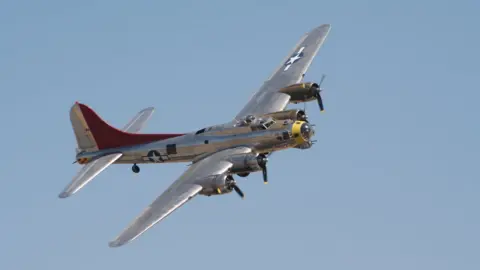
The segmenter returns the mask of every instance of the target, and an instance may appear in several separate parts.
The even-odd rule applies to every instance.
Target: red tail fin
[[[113,127],[100,118],[93,110],[86,105],[77,102],[76,105],[84,119],[86,128],[85,132],[90,132],[94,139],[99,150],[104,149],[143,144],[155,141],[181,136],[185,134],[137,134],[124,132]]]

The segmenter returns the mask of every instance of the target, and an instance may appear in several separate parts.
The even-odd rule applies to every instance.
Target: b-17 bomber
[[[267,165],[273,152],[294,148],[305,150],[311,148],[314,143],[315,130],[314,125],[309,122],[305,110],[285,108],[291,103],[317,102],[320,110],[325,110],[321,94],[321,86],[324,76],[317,82],[303,82],[305,74],[326,38],[331,28],[330,24],[323,24],[306,33],[274,72],[233,119],[225,123],[207,127],[187,133],[145,134],[140,132],[154,111],[152,107],[142,110],[120,130],[108,124],[87,105],[77,102],[71,107],[70,118],[77,143],[75,162],[83,166],[78,173],[59,195],[60,198],[68,198],[80,190],[100,173],[112,164],[132,164],[132,173],[140,173],[140,165],[148,163],[157,163],[162,164],[176,162],[190,163],[187,170],[179,177],[115,238],[109,243],[109,247],[119,247],[135,239],[183,205],[198,195],[209,196],[216,196],[235,193],[244,198],[244,194],[234,177],[247,177],[250,173],[261,172],[264,182],[269,183]]]

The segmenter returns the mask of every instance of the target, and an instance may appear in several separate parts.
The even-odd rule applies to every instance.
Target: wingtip
[[[139,112],[143,113],[148,112],[150,111],[153,112],[155,111],[155,107],[152,106],[150,107],[145,108]]]
[[[322,24],[317,27],[314,29],[312,30],[314,31],[318,31],[320,30],[325,31],[329,31],[331,28],[331,24],[327,24],[329,23],[325,24]]]
[[[108,245],[110,248],[114,248],[122,246],[124,243],[119,242],[121,241],[115,240],[114,241],[110,241],[108,244]]]
[[[316,27],[310,30],[310,32],[306,34],[313,34],[311,33],[318,32],[327,32],[327,33],[329,32],[331,28],[331,24],[327,23],[325,24],[318,25],[317,27]]]
[[[64,199],[62,198],[66,198],[70,196],[71,195],[67,192],[63,192],[59,194],[58,197]]]
[[[108,245],[110,248],[115,248],[119,246],[117,243],[113,242],[109,242]]]
[[[323,25],[319,26],[319,29],[324,29],[324,31],[328,31],[326,32],[330,31],[331,27],[331,24],[321,24]]]

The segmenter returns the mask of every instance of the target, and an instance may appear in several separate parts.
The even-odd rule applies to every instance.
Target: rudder
[[[80,107],[80,105],[77,101],[71,108],[70,113],[70,118],[72,126],[76,139],[77,143],[77,147],[76,152],[78,153],[84,151],[88,152],[95,151],[99,150],[93,135],[90,131],[87,122],[84,117]]]

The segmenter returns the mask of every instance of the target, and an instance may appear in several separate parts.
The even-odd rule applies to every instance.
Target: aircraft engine
[[[262,169],[259,164],[263,162],[263,156],[261,156],[256,154],[250,153],[248,154],[236,155],[232,156],[228,159],[233,165],[231,169],[230,170],[231,173],[236,174],[248,173],[262,170]]]
[[[263,154],[258,154],[250,153],[248,154],[236,155],[229,158],[229,160],[233,165],[230,170],[231,174],[236,174],[242,177],[248,176],[251,172],[262,171],[263,175],[264,181],[267,182],[267,169],[266,164],[267,166],[268,158]]]
[[[260,118],[268,118],[270,117],[276,120],[290,120],[297,121],[297,120],[301,121],[305,121],[307,120],[307,116],[304,110],[298,109],[292,109],[290,110],[280,111],[264,115]]]
[[[222,175],[216,175],[204,180],[204,187],[200,193],[200,194],[208,196],[215,195],[219,195],[231,193],[234,189],[240,197],[244,197],[243,193],[237,185],[233,177],[230,175],[220,174]]]
[[[305,83],[297,83],[281,89],[278,91],[287,94],[291,96],[290,102],[296,103],[300,102],[304,102],[314,100],[316,99],[314,95],[315,95],[316,90],[319,88],[318,84],[312,82],[309,82]]]
[[[320,112],[324,110],[323,102],[320,93],[322,90],[320,86],[326,76],[322,76],[322,78],[318,84],[312,82],[300,83],[294,84],[284,88],[280,89],[279,92],[287,94],[290,96],[290,102],[295,103],[312,101],[313,100],[317,100],[318,104],[320,108]]]
[[[215,195],[227,193],[231,193],[229,192],[233,191],[227,188],[229,184],[233,179],[229,179],[229,175],[226,175],[222,174],[220,175],[216,175],[212,176],[207,179],[204,179],[204,187],[201,193],[205,195]],[[220,190],[220,192],[217,191]]]

